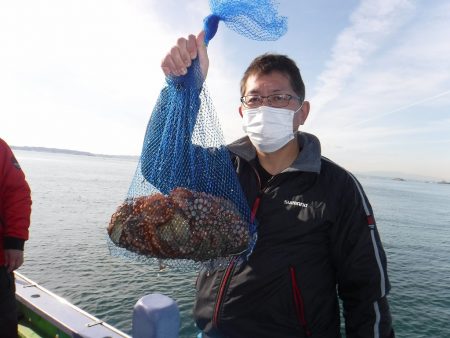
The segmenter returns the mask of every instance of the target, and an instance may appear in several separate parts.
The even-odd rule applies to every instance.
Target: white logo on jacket
[[[284,204],[287,205],[293,205],[306,208],[308,207],[308,204],[306,203],[301,202],[297,201],[292,201],[284,200]]]

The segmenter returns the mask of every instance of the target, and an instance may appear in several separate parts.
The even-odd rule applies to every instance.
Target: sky
[[[446,0],[352,0],[343,1],[321,0],[279,0],[278,13],[287,18],[288,32],[276,41],[265,42],[249,40],[220,23],[218,32],[209,45],[210,68],[206,82],[227,143],[244,135],[238,110],[240,78],[253,58],[265,52],[274,52],[288,55],[298,63],[306,86],[306,98],[311,104],[310,116],[300,130],[315,134],[321,140],[322,154],[353,172],[387,172],[450,180],[450,2]],[[0,136],[11,145],[59,148],[114,155],[139,155],[147,124],[160,90],[165,86],[165,80],[160,67],[161,61],[180,36],[199,33],[204,18],[211,13],[208,0],[177,1],[173,0],[19,0],[0,2]]]

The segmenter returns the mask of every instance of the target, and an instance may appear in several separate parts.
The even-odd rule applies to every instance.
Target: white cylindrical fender
[[[136,302],[133,312],[132,329],[132,338],[177,338],[179,334],[180,324],[180,315],[178,307],[175,301],[169,297],[161,294],[150,294],[143,297]]]

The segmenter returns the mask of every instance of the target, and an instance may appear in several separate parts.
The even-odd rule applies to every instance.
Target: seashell
[[[123,236],[123,227],[126,222],[127,218],[129,217],[132,212],[133,207],[132,204],[126,202],[117,208],[116,212],[111,216],[110,222],[107,228],[107,231],[111,239],[116,245],[120,245],[124,241]]]
[[[158,240],[167,256],[174,258],[188,258],[192,253],[195,248],[191,246],[191,241],[190,239],[191,235],[189,225],[188,223],[181,213],[175,213],[173,218],[165,224],[157,228],[156,233]]]

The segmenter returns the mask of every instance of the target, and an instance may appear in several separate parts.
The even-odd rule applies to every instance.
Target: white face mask
[[[294,116],[301,108],[295,111],[282,108],[277,108],[266,106],[261,106],[257,108],[244,109],[243,114],[243,130],[248,136],[255,147],[262,152],[269,153],[277,151],[294,138],[293,126]]]

